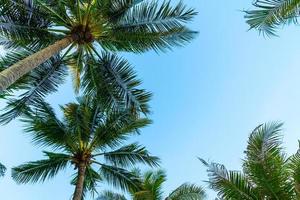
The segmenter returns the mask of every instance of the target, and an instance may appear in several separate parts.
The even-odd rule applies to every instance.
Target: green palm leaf
[[[138,114],[140,112],[149,113],[149,108],[148,103],[150,99],[151,95],[150,93],[138,88],[141,83],[136,77],[136,75],[126,60],[117,57],[117,56],[106,53],[104,53],[102,58],[99,62],[91,61],[88,67],[89,70],[84,73],[82,80],[83,93],[88,96],[98,99],[99,103],[106,104],[105,107],[110,107],[115,110],[118,108],[122,110],[126,109],[130,109],[132,113]],[[3,111],[5,112],[0,117],[0,123],[4,124],[9,122],[13,119],[20,116],[26,111],[33,107],[47,95],[56,91],[59,85],[63,83],[67,72],[65,62],[58,56],[49,60],[34,70],[29,74],[21,79],[10,88],[6,95],[8,100],[8,104]],[[30,52],[25,50],[24,53],[18,54],[11,53],[4,58],[0,63],[0,67],[14,62],[22,57],[26,57]],[[10,97],[12,93],[21,90],[21,95]]]
[[[69,156],[65,154],[59,154],[48,152],[44,152],[48,159],[31,162],[21,165],[12,169],[12,178],[18,183],[28,183],[43,182],[47,179],[52,178],[61,170],[62,170],[66,167],[70,160]]]
[[[297,197],[300,198],[300,155],[297,151],[297,153],[289,158],[288,167],[291,171],[292,179],[293,182],[291,183],[295,185],[294,186],[296,193]]]
[[[92,96],[100,100],[103,104],[107,104],[108,107],[112,107],[113,109],[120,108],[129,108],[136,112],[149,113],[149,108],[148,103],[151,97],[150,93],[138,88],[141,84],[141,81],[138,79],[136,74],[128,62],[124,59],[120,58],[114,54],[103,52],[100,57],[98,61],[90,60],[85,68],[86,70],[83,75],[82,80],[82,84],[83,90],[86,95]]]
[[[31,43],[33,39],[40,40],[38,41],[46,45],[50,43],[48,42],[53,42],[53,39],[57,39],[59,38],[52,34],[47,30],[51,25],[52,20],[49,20],[49,16],[47,12],[45,12],[39,7],[34,4],[30,4],[29,2],[19,1],[1,0],[0,3],[0,35],[6,38],[10,41],[18,41],[23,43],[21,44],[27,44]]]
[[[156,51],[164,51],[165,49],[169,49],[174,46],[181,46],[194,38],[197,32],[189,30],[184,24],[190,21],[197,13],[192,9],[188,9],[181,2],[172,8],[170,1],[160,4],[156,1],[151,2],[129,1],[124,1],[123,7],[122,5],[120,10],[126,10],[126,12],[115,12],[118,20],[116,25],[113,27],[111,32],[97,41],[104,47],[111,50],[121,50],[139,52],[143,52],[152,49]],[[121,9],[128,7],[128,9]]]
[[[122,111],[124,112],[113,112],[107,117],[103,123],[99,124],[99,125],[95,130],[95,136],[91,142],[91,146],[94,148],[100,148],[109,147],[114,148],[121,144],[124,141],[131,135],[140,133],[139,132],[139,128],[140,129],[150,124],[151,124],[151,120],[150,120],[146,118],[136,118],[135,116],[131,116],[130,112],[126,111]]]
[[[203,188],[200,187],[194,184],[190,184],[186,183],[184,184],[183,184],[174,190],[166,199],[167,200],[204,200],[206,196]]]
[[[167,31],[174,28],[178,28],[182,27],[182,23],[185,23],[191,20],[197,13],[192,9],[187,9],[185,5],[181,2],[176,5],[177,6],[172,7],[170,1],[165,1],[161,6],[156,2],[146,3],[146,2],[134,7],[127,12],[123,18],[118,21],[117,29],[124,29],[127,31],[141,30],[148,31]]]
[[[144,146],[143,147],[136,143],[134,143],[120,148],[114,151],[102,153],[106,161],[111,163],[117,166],[128,167],[132,166],[138,162],[146,164],[150,166],[154,167],[158,166],[159,162],[159,158],[154,156],[151,156]]]
[[[101,10],[109,20],[114,22],[119,20],[121,18],[134,7],[143,2],[144,0],[109,0],[105,1],[97,1],[99,10]]]
[[[147,51],[152,50],[152,49],[158,52],[172,49],[172,47],[177,46],[182,46],[191,40],[194,39],[197,34],[197,32],[189,30],[188,28],[182,27],[177,28],[173,28],[167,31],[159,32],[150,32],[138,31],[133,33],[129,31],[125,32],[120,30],[114,30],[112,35],[107,36],[103,37],[101,41],[98,41],[100,45],[109,50],[114,51],[120,50],[125,51],[132,51],[137,53],[141,53]]]
[[[6,169],[6,168],[1,162],[0,164],[0,177],[5,175]]]
[[[64,113],[64,121],[67,122],[66,125],[71,134],[82,141],[87,142],[90,140],[91,123],[92,119],[92,115],[91,111],[94,109],[88,109],[86,108],[91,108],[88,103],[88,100],[84,97],[82,98],[78,98],[79,103],[70,103],[68,104],[63,108],[62,109]]]
[[[287,199],[292,196],[290,188],[293,186],[288,184],[289,174],[288,170],[284,166],[286,159],[282,153],[282,149],[281,145],[282,141],[281,134],[280,134],[282,123],[275,123],[264,124],[256,128],[250,135],[246,152],[246,158],[244,164],[244,170],[248,177],[257,185],[257,189],[262,193],[273,198],[283,199]]]
[[[40,146],[49,146],[55,148],[62,148],[68,150],[74,149],[74,137],[67,133],[67,127],[63,122],[59,120],[50,105],[44,102],[39,102],[35,104],[35,107],[30,112],[23,116],[22,120],[25,124],[25,132],[29,133],[32,137],[34,143]]]
[[[21,115],[28,110],[32,106],[36,104],[40,101],[42,101],[45,96],[56,91],[57,91],[58,85],[62,84],[66,75],[66,68],[58,56],[56,56],[44,63],[34,70],[24,78],[23,82],[17,83],[14,90],[19,89],[26,90],[16,98],[8,98],[8,105],[4,108],[4,112],[0,117],[0,123],[4,124],[9,122],[15,118]]]
[[[252,4],[258,9],[254,10],[246,11],[246,16],[247,22],[250,26],[250,28],[254,28],[267,35],[275,35],[275,31],[279,26],[284,24],[294,22],[292,23],[297,23],[297,17],[299,16],[300,6],[300,0],[254,0],[256,2]]]
[[[110,191],[105,191],[96,199],[99,200],[127,200],[125,196],[121,194],[114,193]]]
[[[145,172],[142,176],[143,183],[142,184],[142,190],[140,190],[136,192],[133,193],[134,200],[153,200],[151,199],[159,200],[163,198],[162,184],[166,181],[166,173],[162,170],[158,170],[156,171],[149,171]]]
[[[217,192],[219,197],[225,200],[240,200],[238,199],[256,200],[260,199],[257,192],[252,186],[251,182],[241,173],[237,171],[229,171],[224,167],[226,166],[215,163],[209,163],[202,159],[199,160],[208,168],[207,170],[209,178],[208,182],[210,187]]]
[[[138,177],[133,173],[124,169],[113,166],[105,165],[106,164],[101,164],[101,167],[100,172],[102,176],[105,180],[107,182],[113,186],[117,188],[121,188],[123,190],[129,191],[136,190],[141,186],[140,181]]]

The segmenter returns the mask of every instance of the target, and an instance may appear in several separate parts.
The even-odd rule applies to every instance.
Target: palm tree
[[[133,200],[164,200],[162,199],[169,200],[202,200],[206,197],[204,190],[200,187],[193,184],[189,184],[187,183],[183,184],[170,193],[166,198],[163,198],[162,185],[166,180],[166,176],[165,171],[159,170],[157,171],[149,171],[143,174],[141,178],[141,186],[139,191],[132,191],[131,194]],[[114,193],[110,191],[104,191],[98,198],[97,200],[126,200],[125,196],[121,194]],[[141,176],[140,172],[136,173]]]
[[[246,155],[244,161],[243,159],[242,171],[228,171],[223,164],[209,163],[201,159],[202,163],[208,168],[209,186],[217,192],[220,199],[229,200],[238,200],[242,199],[253,200],[258,200],[275,199],[279,200],[283,199],[288,200],[295,200],[300,199],[300,151],[289,157],[287,157],[283,149],[281,131],[282,124],[273,122],[261,125],[254,129],[249,138],[247,148],[245,152]]]
[[[83,70],[81,78],[81,88],[80,92],[85,95],[90,96],[109,107],[117,109],[123,107],[131,110],[137,113],[141,112],[145,114],[149,113],[149,107],[147,103],[151,99],[151,94],[143,89],[139,88],[141,83],[132,67],[126,60],[111,53],[103,52],[98,60],[90,59],[86,62],[86,66]],[[18,117],[25,111],[29,109],[38,102],[43,100],[46,95],[57,90],[58,85],[62,84],[67,73],[67,69],[64,63],[60,63],[60,56],[54,56],[27,75],[18,81],[18,86],[14,88],[7,98],[8,102],[0,116],[0,123],[5,124]],[[5,62],[14,63],[18,58],[19,54],[7,54]],[[13,91],[18,91],[18,95],[13,95]]]
[[[253,4],[257,9],[246,11],[246,16],[247,22],[250,26],[251,29],[254,28],[260,32],[269,36],[276,35],[275,31],[279,27],[283,25],[292,23],[297,24],[297,18],[299,17],[300,9],[300,0],[255,0]]]
[[[139,133],[139,129],[149,124],[150,120],[146,118],[139,118],[126,110],[120,111],[111,110],[100,104],[92,98],[86,97],[78,98],[78,103],[70,103],[62,107],[63,115],[63,119],[58,119],[50,105],[44,102],[38,103],[35,108],[30,110],[23,116],[22,120],[25,124],[25,131],[31,134],[34,143],[44,147],[51,148],[52,151],[44,151],[46,159],[26,163],[12,169],[12,177],[17,183],[21,184],[41,182],[54,177],[58,172],[68,167],[72,167],[77,170],[71,183],[75,185],[75,191],[73,195],[73,200],[81,200],[87,191],[95,191],[96,184],[104,179],[109,183],[124,190],[133,190],[139,188],[139,180],[134,173],[127,170],[132,167],[137,163],[142,163],[151,166],[158,166],[159,160],[157,157],[151,156],[145,148],[136,143],[122,146],[125,140],[132,134]]]
[[[2,175],[3,177],[6,171],[6,167],[2,164],[0,162],[0,178]]]
[[[14,1],[10,0],[0,0],[0,36],[4,38],[1,43],[14,53],[19,52],[22,56],[12,65],[4,65],[4,69],[0,74],[0,91],[3,91],[11,86],[14,82],[52,57],[63,51],[62,57],[68,57],[73,66],[73,69],[78,77],[83,67],[83,65],[86,55],[94,57],[99,55],[98,50],[100,48],[105,50],[118,51],[125,51],[139,53],[147,51],[152,49],[156,51],[163,51],[174,46],[180,46],[191,40],[195,36],[196,32],[189,30],[185,24],[193,18],[196,14],[195,10],[187,8],[184,4],[180,3],[174,6],[168,1],[161,4],[157,0],[150,2],[143,0],[68,0],[64,1],[42,0],[18,0]],[[22,52],[24,50],[28,51],[26,53]]]

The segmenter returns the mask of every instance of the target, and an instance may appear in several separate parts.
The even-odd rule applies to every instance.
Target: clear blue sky
[[[285,129],[284,140],[287,153],[294,153],[297,148],[297,141],[300,137],[300,125],[299,121],[300,107],[300,62],[300,27],[290,26],[278,32],[281,37],[266,39],[260,36],[254,31],[247,32],[248,28],[244,21],[241,10],[249,8],[252,0],[213,1],[201,0],[184,0],[188,4],[196,8],[200,13],[191,26],[200,31],[198,38],[184,48],[179,48],[165,54],[156,54],[152,52],[141,55],[125,55],[135,67],[144,82],[143,87],[155,93],[151,103],[153,112],[151,117],[154,121],[153,125],[143,130],[143,135],[133,139],[146,145],[151,152],[162,158],[162,167],[167,170],[168,178],[165,188],[166,194],[184,181],[192,182],[205,186],[206,174],[205,169],[196,158],[198,156],[225,164],[230,169],[240,169],[241,161],[249,133],[256,126],[261,123],[273,120],[279,120],[285,122]],[[64,200],[69,199],[73,191],[73,187],[69,184],[72,168],[62,173],[54,179],[43,184],[33,185],[17,185],[10,179],[9,170],[5,179],[0,179],[1,199],[30,200]],[[30,144],[30,138],[22,133],[22,124],[15,121],[0,128],[0,160],[9,167],[15,166],[24,162],[42,158],[41,150]],[[73,99],[73,93],[69,82],[61,88],[60,92],[50,96],[49,101],[55,106],[69,102]],[[209,190],[211,200],[215,194]]]

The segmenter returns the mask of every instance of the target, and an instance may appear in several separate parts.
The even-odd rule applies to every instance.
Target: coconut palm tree
[[[116,187],[126,190],[136,190],[139,186],[139,180],[135,174],[127,170],[139,162],[151,166],[158,166],[159,160],[156,156],[151,156],[147,150],[142,146],[136,143],[124,145],[124,141],[132,134],[139,133],[139,129],[149,124],[150,120],[146,118],[139,118],[126,110],[120,111],[111,110],[100,104],[92,98],[88,97],[83,97],[78,99],[78,103],[70,103],[62,107],[63,114],[63,118],[59,119],[54,112],[50,105],[44,102],[39,102],[35,107],[24,114],[22,120],[25,124],[25,131],[31,135],[35,144],[52,149],[49,151],[44,151],[46,159],[25,163],[12,169],[12,178],[19,184],[42,182],[54,177],[57,173],[68,167],[72,167],[77,170],[71,183],[75,185],[75,191],[73,195],[73,200],[81,200],[86,191],[94,191],[97,183],[102,181],[106,181]]]
[[[43,0],[0,0],[0,35],[3,39],[2,44],[11,51],[23,54],[13,65],[4,65],[4,69],[0,74],[0,91],[3,91],[13,84],[17,80],[38,66],[54,56],[62,53],[61,57],[69,57],[74,72],[78,77],[84,66],[83,62],[87,54],[94,57],[99,55],[98,50],[102,49],[114,51],[125,51],[139,53],[147,51],[152,49],[156,51],[163,51],[174,46],[180,46],[191,40],[195,36],[195,32],[188,29],[185,24],[193,18],[196,14],[195,10],[187,8],[182,2],[173,6],[170,1],[160,3],[156,0],[151,2],[144,0],[67,0],[63,1]],[[25,49],[27,53],[21,51]]]
[[[170,193],[167,197],[163,198],[162,185],[166,180],[166,176],[165,171],[159,170],[157,171],[149,171],[145,173],[141,176],[140,172],[136,172],[141,178],[141,186],[139,191],[132,191],[131,194],[133,200],[164,200],[162,199],[169,200],[201,200],[205,199],[205,194],[204,189],[200,187],[193,184],[189,184],[187,183],[183,184]],[[98,198],[97,200],[126,200],[125,196],[121,194],[114,193],[110,191],[104,191]]]
[[[135,112],[141,112],[147,114],[149,111],[148,101],[150,100],[151,94],[144,90],[139,88],[141,83],[131,65],[124,59],[113,54],[102,52],[101,57],[97,60],[91,59],[87,60],[85,67],[83,70],[81,78],[81,87],[80,93],[92,97],[112,108],[124,108],[129,109]],[[12,91],[12,93],[8,93],[7,104],[0,116],[0,123],[4,124],[21,115],[25,111],[29,109],[44,98],[48,94],[57,90],[57,88],[64,80],[67,73],[67,69],[65,64],[60,61],[60,56],[55,56],[48,60],[19,81],[18,87],[15,87]],[[19,54],[7,54],[5,62],[12,63],[16,61]],[[14,91],[18,91],[18,95],[12,95]]]
[[[245,17],[247,19],[247,23],[249,24],[251,29],[254,28],[258,30],[262,33],[269,36],[276,35],[276,29],[283,25],[292,23],[297,24],[297,18],[299,17],[300,9],[300,0],[255,0],[253,4],[255,9],[247,11]]]
[[[220,164],[207,162],[202,159],[201,160],[208,169],[209,183],[210,187],[217,192],[220,199],[229,200],[238,200],[242,199],[253,200],[277,199],[294,200],[300,199],[300,192],[299,188],[300,182],[300,151],[289,157],[287,157],[283,149],[281,131],[282,124],[273,122],[261,125],[254,129],[249,138],[247,148],[245,152],[246,155],[243,161],[242,171],[228,171],[225,166]]]

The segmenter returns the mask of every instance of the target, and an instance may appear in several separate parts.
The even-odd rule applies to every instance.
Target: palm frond
[[[194,184],[190,184],[186,183],[180,186],[173,191],[169,195],[166,199],[167,200],[204,200],[206,196],[205,192],[203,188],[198,186]]]
[[[281,131],[282,123],[272,122],[274,123],[268,123],[261,125],[254,130],[249,137],[245,161],[243,167],[245,173],[250,180],[256,185],[260,192],[267,196],[274,198],[284,199],[288,199],[288,197],[292,196],[291,191],[288,187],[293,187],[288,183],[289,176],[289,172],[284,165],[286,161],[285,155],[283,154],[281,145],[282,141]]]
[[[156,170],[158,171],[146,171],[142,176],[142,186],[141,190],[138,191],[133,193],[134,200],[143,200],[162,199],[163,197],[162,185],[166,180],[166,175],[165,171],[161,170]]]
[[[86,142],[90,140],[90,133],[91,129],[90,125],[92,121],[92,118],[91,107],[88,105],[87,98],[83,97],[84,98],[78,98],[79,103],[70,103],[66,105],[62,108],[64,113],[64,120],[68,129],[69,132],[78,140],[80,140]]]
[[[26,1],[20,1],[0,0],[0,35],[8,39],[13,40],[21,41],[24,43],[29,43],[36,39],[45,43],[49,43],[51,39],[55,38],[55,35],[47,30],[51,25],[51,20],[49,20],[49,14],[45,12],[39,7],[34,4],[27,4]]]
[[[125,196],[121,194],[116,193],[109,191],[103,191],[96,200],[127,200]]]
[[[48,1],[36,0],[36,2],[40,9],[44,11],[45,13],[49,14],[52,21],[56,22],[56,24],[65,26],[66,27],[71,27],[72,25],[73,20],[69,17],[68,12],[69,11],[68,8],[72,8],[73,5],[74,7],[74,1],[63,1],[59,2],[53,1],[54,2]]]
[[[131,195],[133,196],[132,199],[135,200],[145,200],[160,199],[160,197],[158,197],[157,193],[157,191],[143,190],[139,190],[141,191],[138,191]],[[160,191],[159,193],[161,193]],[[157,196],[155,196],[156,194]],[[155,192],[155,195],[154,194]]]
[[[223,199],[234,200],[242,199],[249,200],[256,200],[260,199],[260,196],[259,196],[257,191],[252,186],[251,182],[241,173],[237,171],[227,171],[227,170],[224,165],[219,164],[215,163],[209,163],[202,159],[199,160],[207,167],[208,177],[209,175],[209,180],[208,182],[210,187],[217,192],[219,197]]]
[[[109,0],[105,1],[98,1],[98,7],[99,11],[102,11],[109,20],[109,21],[114,22],[121,18],[122,17],[128,12],[130,11],[130,9],[139,4],[143,2],[145,0]]]
[[[181,46],[187,43],[193,39],[197,33],[197,32],[189,30],[184,24],[190,21],[197,13],[193,9],[189,9],[181,2],[176,5],[177,6],[172,7],[170,1],[166,1],[160,5],[157,1],[150,2],[152,3],[146,2],[137,4],[130,9],[121,17],[120,17],[115,26],[113,26],[112,30],[109,34],[99,38],[98,42],[104,47],[110,50],[114,50],[131,51],[140,53],[152,49],[156,51],[164,51],[167,49],[171,49],[175,46]]]
[[[151,124],[151,120],[150,120],[146,118],[137,118],[132,116],[132,114],[126,111],[122,111],[124,112],[113,112],[109,114],[104,122],[98,126],[95,130],[95,135],[91,144],[95,149],[110,147],[114,148],[121,144],[122,142],[128,138],[128,136],[135,134],[139,134],[139,129]]]
[[[0,123],[4,124],[9,122],[15,118],[19,116],[28,110],[31,106],[36,104],[37,102],[42,101],[45,96],[56,91],[59,85],[63,83],[67,70],[65,66],[60,59],[59,56],[55,56],[35,69],[29,74],[22,79],[25,79],[24,83],[16,83],[16,87],[20,88],[26,91],[20,95],[16,98],[9,98],[7,106],[4,109],[4,113],[0,117]]]
[[[73,149],[74,142],[74,138],[67,131],[67,127],[63,122],[58,119],[53,109],[48,103],[44,102],[37,102],[34,107],[30,112],[23,116],[22,120],[25,124],[25,132],[29,133],[34,143],[41,146],[51,146],[49,147],[71,150]]]
[[[105,105],[114,109],[121,108],[130,109],[137,112],[149,113],[149,108],[148,103],[150,99],[151,95],[150,93],[138,88],[142,82],[136,78],[136,74],[133,70],[129,63],[125,60],[116,56],[115,54],[111,54],[104,51],[98,61],[91,60],[86,67],[82,80],[82,84],[83,90],[86,95],[95,97]]]
[[[290,157],[287,164],[288,167],[291,172],[292,180],[292,184],[294,185],[295,191],[296,194],[299,199],[300,197],[300,155],[298,151],[297,153]]]
[[[134,143],[120,148],[114,151],[108,152],[103,153],[104,157],[106,161],[111,163],[114,165],[124,167],[131,167],[140,162],[141,163],[146,164],[152,167],[157,167],[159,164],[159,158],[154,156],[151,156],[144,146],[143,147],[136,143]]]
[[[254,0],[256,1],[252,4],[258,9],[246,11],[245,17],[247,20],[247,22],[250,26],[250,28],[254,28],[260,31],[260,32],[269,36],[276,35],[275,30],[281,25],[288,23],[297,23],[297,19],[299,15],[300,7],[300,0]]]
[[[180,1],[174,8],[171,4],[171,1],[164,1],[160,6],[158,2],[154,1],[154,2],[141,3],[140,5],[134,6],[131,10],[126,13],[126,15],[119,20],[116,29],[119,29],[127,31],[135,31],[156,32],[165,32],[175,28],[179,28],[183,27],[183,24],[189,22],[197,13],[194,9],[188,8]]]
[[[86,64],[85,57],[86,57],[84,51],[82,47],[78,47],[75,53],[72,54],[68,60],[68,65],[72,74],[73,86],[76,93],[78,93],[80,88],[81,82],[81,75],[84,65],[85,62]]]
[[[140,188],[141,183],[138,177],[132,172],[126,170],[122,168],[118,168],[118,167],[101,164],[100,174],[107,183],[117,188],[119,188],[125,191],[134,191]]]
[[[12,177],[17,183],[21,184],[30,183],[43,182],[47,179],[52,178],[61,170],[62,170],[66,167],[70,160],[69,156],[65,154],[59,154],[47,152],[44,152],[48,159],[31,162],[26,163],[17,167],[12,168]]]
[[[189,29],[185,27],[181,27],[179,28],[173,28],[167,31],[159,32],[147,32],[143,31],[127,32],[120,30],[113,30],[109,35],[101,37],[98,41],[101,46],[106,49],[113,51],[125,51],[138,53],[142,53],[151,50],[155,50],[156,52],[170,50],[175,46],[182,46],[194,39],[197,34],[197,32]]]
[[[5,175],[6,169],[6,168],[1,162],[0,164],[0,177]]]

